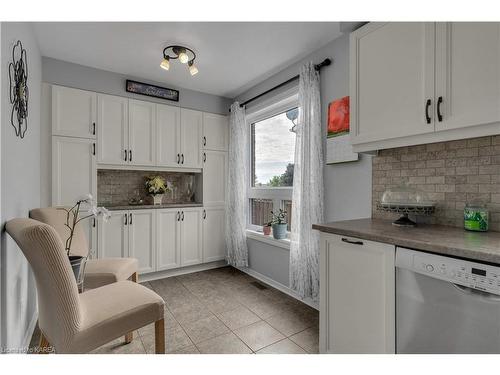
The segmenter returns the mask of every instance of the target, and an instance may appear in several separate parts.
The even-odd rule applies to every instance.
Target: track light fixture
[[[168,71],[170,67],[170,60],[178,59],[182,64],[188,64],[188,69],[192,77],[198,73],[198,68],[194,64],[194,60],[196,59],[196,55],[192,49],[183,46],[175,45],[166,47],[163,51],[163,59],[160,65],[160,67]]]

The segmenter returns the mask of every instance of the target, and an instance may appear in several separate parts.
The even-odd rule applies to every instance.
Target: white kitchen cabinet
[[[206,207],[203,211],[203,262],[210,262],[225,259],[226,250],[225,239],[225,207]]]
[[[181,266],[187,266],[201,263],[203,260],[202,223],[202,208],[184,208],[180,210],[181,214],[180,221],[180,233],[181,255]]]
[[[210,113],[203,113],[203,146],[205,150],[228,151],[228,118],[227,116]]]
[[[111,211],[109,221],[98,220],[98,234],[99,232],[98,241],[99,244],[98,249],[98,258],[129,257],[129,244],[128,221],[128,211]]]
[[[156,133],[155,129],[156,125],[156,108],[154,103],[129,99],[128,103],[129,115],[129,155],[128,159],[131,165],[148,166],[156,165],[156,143],[155,139]]]
[[[203,153],[203,201],[205,206],[223,206],[225,203],[227,192],[227,152],[219,151],[205,150]]]
[[[96,106],[97,94],[93,92],[53,85],[52,88],[52,135],[66,136],[96,139]]]
[[[447,130],[499,122],[500,118],[500,23],[486,22],[455,22],[451,23],[438,23],[436,36],[436,107],[439,100],[441,118],[437,118],[436,125],[437,130]]]
[[[351,33],[350,46],[350,101],[351,141],[354,151],[359,152],[468,138],[496,135],[500,126],[500,23],[392,23],[370,23]]]
[[[180,139],[181,149],[181,166],[192,168],[201,168],[202,164],[202,151],[203,123],[203,112],[181,108],[181,135]]]
[[[68,137],[52,136],[52,204],[55,206],[70,205],[74,205],[79,197],[91,193],[95,198],[96,194],[96,172],[95,141],[90,139]]]
[[[97,151],[98,163],[120,165],[128,164],[128,145],[129,141],[128,120],[128,99],[121,97],[101,94],[97,94],[97,100],[98,108],[97,115],[98,153]]]
[[[434,131],[433,101],[434,95],[434,53],[435,23],[404,23],[392,22],[390,23],[370,23],[351,34],[350,88],[351,124],[352,143],[356,144],[431,132]],[[430,105],[427,109],[429,121],[426,121],[425,111],[428,101]]]
[[[178,167],[181,161],[181,139],[180,108],[166,105],[156,104],[157,132],[156,140],[157,166]]]
[[[143,274],[144,273],[156,271],[156,230],[154,217],[155,213],[152,209],[147,209],[145,210],[137,210],[129,211],[128,224],[128,232],[129,238],[128,242],[129,246],[129,256],[138,259],[139,267],[138,271]]]
[[[320,263],[320,353],[395,353],[395,247],[391,245],[321,232]]]
[[[157,262],[157,269],[158,271],[181,267],[180,250],[180,211],[177,209],[161,209],[157,211]]]

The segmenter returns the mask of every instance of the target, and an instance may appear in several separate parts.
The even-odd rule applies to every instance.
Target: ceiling
[[[312,23],[276,22],[269,23],[257,22],[236,23],[208,22],[181,23],[177,22],[128,22],[124,23],[96,22],[81,23],[77,22],[46,22],[34,24],[34,30],[43,56],[54,58],[175,86],[232,98],[240,94],[255,84],[297,61],[341,35],[339,22],[316,22]],[[172,44],[180,44],[192,48],[197,54],[196,64],[200,72],[191,78],[186,66],[177,62],[171,63],[169,72],[159,68],[163,48]]]

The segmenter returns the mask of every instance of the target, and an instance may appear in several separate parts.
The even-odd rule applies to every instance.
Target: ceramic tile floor
[[[254,282],[264,285],[248,275],[229,266],[216,269],[148,282],[142,284],[160,294],[165,301],[165,330],[166,352],[176,354],[214,353],[227,354],[233,353],[282,354],[295,354],[318,353],[318,312],[314,309],[271,287],[260,289]],[[133,343],[125,345],[122,337],[97,349],[92,353],[121,354],[135,354],[154,353],[154,335],[153,324],[135,331]],[[32,343],[38,344],[38,332],[34,333]]]

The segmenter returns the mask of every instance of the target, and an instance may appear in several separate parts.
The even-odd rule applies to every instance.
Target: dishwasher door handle
[[[450,283],[453,287],[462,293],[471,296],[492,301],[500,302],[500,296],[495,294],[490,293],[486,291],[483,291],[469,287],[453,283]]]

